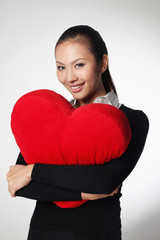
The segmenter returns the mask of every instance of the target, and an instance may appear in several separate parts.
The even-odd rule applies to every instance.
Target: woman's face
[[[80,106],[85,104],[92,103],[97,96],[104,95],[106,94],[102,81],[101,77],[102,71],[101,67],[96,63],[94,55],[88,50],[87,46],[83,43],[71,40],[68,40],[63,43],[57,46],[55,53],[57,69],[57,76],[59,81],[65,86],[68,91],[72,94],[73,98],[77,99]]]

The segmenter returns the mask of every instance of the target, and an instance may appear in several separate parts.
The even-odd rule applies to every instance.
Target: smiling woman
[[[80,106],[87,104],[92,103],[96,97],[105,95],[106,93],[102,81],[101,76],[103,72],[107,69],[108,60],[107,55],[104,55],[102,59],[101,65],[98,65],[94,56],[88,49],[86,46],[85,41],[86,40],[82,41],[82,37],[80,37],[80,42],[78,39],[65,41],[65,42],[58,45],[55,52],[57,67],[57,75],[59,80],[67,89],[78,101]]]
[[[58,79],[73,96],[72,105],[76,108],[92,103],[97,103],[110,104],[119,109],[125,114],[128,119],[132,133],[132,137],[128,147],[124,154],[108,163],[100,165],[54,165],[36,164],[25,166],[27,163],[20,152],[17,162],[18,165],[12,167],[8,174],[9,191],[13,195],[25,197],[38,200],[32,217],[28,240],[42,240],[47,239],[62,240],[121,240],[121,226],[120,209],[121,185],[134,168],[143,150],[147,135],[149,124],[147,116],[142,111],[129,108],[124,105],[119,103],[115,87],[112,80],[109,70],[108,61],[108,52],[105,44],[99,33],[89,26],[80,25],[70,28],[64,32],[57,42],[55,49],[55,54]],[[92,200],[87,202],[79,207],[72,209],[62,209],[50,201],[77,201]],[[97,125],[102,125],[101,121],[97,119]],[[83,139],[79,143],[80,147]],[[113,132],[116,129],[112,128]]]

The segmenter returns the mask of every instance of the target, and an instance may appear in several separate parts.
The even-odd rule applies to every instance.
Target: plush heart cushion
[[[42,89],[30,92],[21,97],[16,103],[13,109],[11,117],[11,128],[17,143],[24,158],[28,165],[35,163],[71,165],[80,164],[103,164],[123,154],[129,143],[131,136],[131,130],[127,119],[124,113],[118,109],[110,105],[97,103],[90,104],[74,109],[71,105],[65,98],[51,90]],[[61,207],[76,207],[87,201],[55,201],[56,204]]]

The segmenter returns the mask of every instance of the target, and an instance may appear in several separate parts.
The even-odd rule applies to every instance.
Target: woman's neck
[[[76,104],[76,108],[78,108],[78,107],[93,103],[96,98],[102,96],[106,95],[107,94],[105,90],[102,90],[104,91],[100,91],[99,93],[92,95],[94,96],[88,96],[90,97],[80,100],[82,99],[78,100],[77,98]]]

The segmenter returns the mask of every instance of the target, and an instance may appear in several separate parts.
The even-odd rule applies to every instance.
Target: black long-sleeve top
[[[124,181],[134,168],[142,152],[148,131],[149,124],[147,116],[142,111],[129,108],[122,104],[120,108],[126,115],[129,121],[132,133],[131,141],[125,153],[121,157],[112,160],[108,163],[101,165],[55,165],[35,164],[32,173],[32,181],[25,187],[17,191],[15,195],[37,200],[38,200],[31,221],[31,227],[38,229],[61,230],[81,231],[82,232],[92,231],[99,232],[105,231],[106,227],[112,228],[114,226],[120,227],[120,206],[119,199],[121,195],[120,191],[115,196],[93,201],[89,201],[81,206],[73,209],[61,209],[51,201],[66,200],[81,200],[81,192],[94,193],[110,193],[120,185]],[[26,164],[21,154],[20,154],[17,161],[17,164]]]

